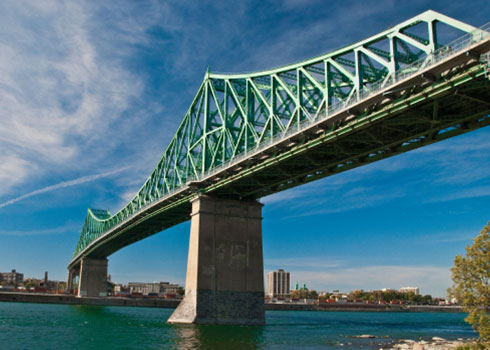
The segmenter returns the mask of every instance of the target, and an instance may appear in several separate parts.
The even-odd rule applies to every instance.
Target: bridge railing
[[[326,120],[341,111],[345,110],[363,100],[377,94],[395,84],[401,81],[411,77],[432,66],[448,58],[469,48],[474,44],[482,41],[490,37],[490,23],[489,23],[472,32],[468,33],[446,45],[442,46],[433,52],[407,66],[402,70],[395,72],[388,83],[381,81],[371,84],[369,89],[363,89],[356,95],[345,103],[341,102],[331,104],[325,114],[320,109],[312,119],[307,118],[298,123],[298,128],[292,128],[283,133],[279,133],[270,138],[263,141],[253,148],[245,150],[227,162],[221,164],[205,172],[203,176],[197,177],[191,175],[192,181],[198,181],[204,178],[215,175],[226,168],[240,162],[249,157],[253,154],[258,153],[266,148],[279,143],[289,138],[293,135],[311,126],[321,120]],[[174,190],[169,196],[178,191]]]

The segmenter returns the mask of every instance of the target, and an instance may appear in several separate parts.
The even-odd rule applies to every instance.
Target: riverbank
[[[110,297],[104,298],[78,298],[74,295],[64,294],[22,293],[17,292],[0,292],[0,302],[18,302],[39,303],[58,304],[81,305],[112,306],[127,306],[144,307],[167,308],[176,308],[181,300],[177,299],[143,298]],[[433,312],[456,313],[463,312],[461,308],[456,306],[407,305],[409,306],[395,305],[361,304],[362,303],[337,303],[315,304],[289,303],[265,303],[265,310],[296,311],[338,311],[361,312],[369,311],[372,312]]]
[[[457,349],[460,347],[473,343],[473,340],[469,339],[464,339],[460,338],[456,340],[447,340],[443,338],[437,337],[433,337],[431,340],[427,341],[422,340],[418,341],[412,340],[401,340],[396,343],[390,350],[448,350]]]
[[[309,311],[348,311],[361,312],[365,311],[374,312],[432,312],[455,313],[460,313],[464,311],[458,306],[447,306],[425,305],[401,305],[379,304],[349,303],[337,303],[315,304],[285,303],[278,303],[272,304],[266,303],[265,306],[266,310],[275,310],[292,311],[296,310]]]
[[[52,294],[30,293],[4,292],[0,292],[0,302],[18,302],[37,303],[58,304],[81,305],[108,306],[129,306],[146,307],[169,308],[176,308],[181,301],[177,299],[144,298],[135,299],[135,298],[111,297],[103,298],[77,298],[76,296],[68,294]]]

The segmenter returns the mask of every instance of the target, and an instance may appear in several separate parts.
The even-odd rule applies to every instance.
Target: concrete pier
[[[169,323],[223,324],[244,325],[261,325],[265,323],[264,307],[263,263],[261,217],[262,204],[256,201],[245,201],[222,199],[199,195],[192,202],[191,227],[186,282],[185,297],[169,319]]]
[[[83,258],[81,261],[78,289],[78,297],[107,297],[107,276],[108,260],[106,259]]]
[[[78,275],[79,277],[79,270],[73,269],[69,269],[68,272],[67,284],[66,288],[66,292],[71,293],[73,293],[74,287],[73,279],[74,280]]]

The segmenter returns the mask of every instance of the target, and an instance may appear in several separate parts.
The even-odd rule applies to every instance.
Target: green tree
[[[481,350],[490,348],[490,316],[489,312],[490,302],[490,240],[489,236],[490,228],[490,221],[474,240],[472,245],[466,247],[466,256],[459,255],[455,257],[454,266],[451,270],[454,286],[447,291],[451,297],[455,297],[468,315],[465,320],[472,325],[473,329],[479,333],[478,346]]]

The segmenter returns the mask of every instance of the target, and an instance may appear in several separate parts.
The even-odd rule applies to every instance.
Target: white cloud
[[[28,230],[0,230],[0,235],[9,236],[24,236],[43,235],[47,235],[60,234],[68,232],[76,232],[78,233],[80,229],[80,225],[68,224],[62,226],[53,228],[46,229]]]
[[[29,175],[29,174],[35,170],[34,166],[27,161],[18,157],[13,154],[0,154],[0,165],[1,163],[0,172],[0,196],[6,193],[8,189],[23,182]]]
[[[480,187],[466,188],[468,189],[459,190],[455,192],[446,195],[435,197],[427,201],[429,202],[442,202],[455,200],[462,199],[482,197],[486,197],[490,196],[490,186],[478,186]]]
[[[2,203],[0,203],[0,208],[10,205],[22,200],[35,196],[49,192],[68,187],[74,186],[88,182],[91,182],[120,172],[129,168],[127,167],[118,169],[103,173],[87,176],[81,177],[70,181],[66,181],[37,190],[31,192],[12,199]]]
[[[329,260],[322,257],[295,257],[293,258],[287,258],[265,259],[264,263],[267,269],[268,267],[275,268],[275,267],[282,268],[289,268],[300,267],[307,268],[305,267],[316,268],[331,268],[343,266],[344,262],[340,260]]]
[[[470,242],[477,234],[478,230],[472,231],[469,229],[462,231],[449,231],[443,232],[422,236],[417,239],[417,242],[423,245],[431,244],[436,243],[443,243],[466,242]],[[410,240],[413,242],[413,239]]]
[[[78,3],[62,3],[55,1],[6,1],[0,7],[0,85],[0,148],[5,154],[0,154],[0,160],[6,160],[9,167],[0,169],[1,186],[0,195],[8,193],[14,188],[34,177],[38,179],[55,167],[59,170],[83,168],[88,164],[102,158],[111,148],[107,144],[114,141],[109,135],[112,124],[128,106],[131,99],[141,94],[142,88],[141,78],[134,76],[117,61],[104,56],[94,42],[92,30],[94,26],[89,7]],[[12,168],[19,173],[12,174]]]

